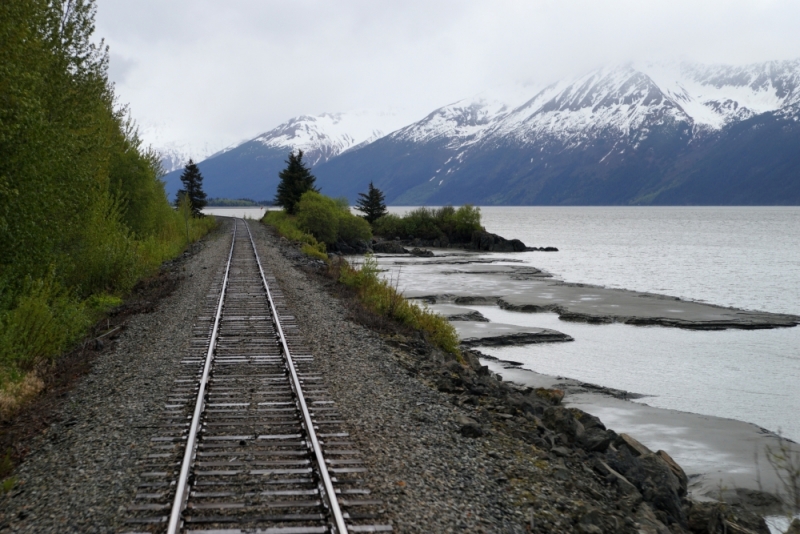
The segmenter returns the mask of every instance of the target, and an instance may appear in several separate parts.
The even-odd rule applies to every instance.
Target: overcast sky
[[[363,108],[401,108],[411,122],[440,106],[496,86],[517,83],[544,83],[602,66],[632,60],[661,60],[684,59],[706,63],[742,64],[759,61],[800,58],[800,0],[394,0],[225,0],[98,0],[96,36],[105,38],[111,49],[110,73],[120,103],[128,103],[148,142],[158,146],[171,142],[215,149],[259,134],[294,116]]]

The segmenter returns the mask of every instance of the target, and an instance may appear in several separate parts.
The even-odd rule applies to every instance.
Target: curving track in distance
[[[141,462],[140,485],[129,509],[126,532],[182,532],[226,534],[302,534],[362,532],[392,532],[392,527],[381,520],[382,502],[371,499],[362,479],[366,470],[324,385],[323,377],[314,369],[313,357],[302,343],[298,329],[273,278],[265,274],[247,221],[235,220],[227,265],[207,296],[205,306],[209,314],[198,318],[193,328],[192,343],[164,409],[158,431],[145,458]]]

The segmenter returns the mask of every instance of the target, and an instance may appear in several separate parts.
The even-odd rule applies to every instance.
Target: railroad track
[[[296,534],[366,532],[392,532],[392,527],[382,521],[382,502],[371,498],[362,478],[366,470],[324,385],[324,378],[315,370],[312,353],[302,344],[297,327],[273,278],[265,275],[247,221],[235,220],[228,262],[206,297],[205,313],[195,321],[190,349],[184,357],[171,394],[165,402],[159,426],[140,465],[140,483],[133,503],[129,507],[126,532],[186,532],[228,534]]]

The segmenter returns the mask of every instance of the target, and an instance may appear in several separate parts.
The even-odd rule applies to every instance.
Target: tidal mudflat
[[[593,384],[560,369],[555,357],[545,373],[538,373],[536,352],[555,353],[562,351],[580,352],[586,330],[608,333],[617,343],[608,343],[617,353],[626,352],[626,336],[637,331],[631,351],[653,352],[644,338],[651,337],[668,353],[670,341],[682,336],[695,340],[719,336],[723,346],[732,340],[725,334],[756,335],[749,330],[778,329],[781,333],[800,323],[797,315],[735,309],[663,295],[566,282],[511,255],[442,251],[432,258],[379,256],[379,264],[403,289],[407,297],[419,299],[450,319],[468,346],[476,347],[488,357],[483,362],[506,379],[534,387],[556,387],[568,392],[564,402],[594,414],[616,431],[630,433],[650,448],[667,450],[690,474],[692,496],[696,499],[717,499],[726,490],[726,500],[749,500],[752,496],[746,490],[775,491],[778,481],[764,454],[768,447],[775,450],[780,442],[776,426],[768,430],[756,424],[710,414],[704,411],[703,394],[696,395],[689,410],[668,409],[647,405],[657,399],[640,377],[647,374],[652,380],[682,381],[680,360],[695,360],[691,347],[676,344],[671,370],[639,361],[639,369],[615,364],[616,354],[596,350],[597,343],[576,356],[571,370],[581,371],[576,366],[607,368],[609,375],[628,375],[627,392],[609,388],[602,374]],[[777,410],[792,413],[793,400],[772,400]],[[704,369],[710,383],[728,378],[713,368]],[[778,382],[774,392],[779,396],[784,384]],[[720,368],[732,363],[719,360]],[[735,391],[739,386],[728,384]],[[703,351],[702,342],[696,350]],[[787,374],[798,376],[790,369]]]

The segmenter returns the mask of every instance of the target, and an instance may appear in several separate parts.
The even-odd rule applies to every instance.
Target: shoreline
[[[690,498],[699,501],[720,501],[720,488],[725,502],[741,502],[766,514],[779,512],[778,505],[755,495],[735,495],[737,489],[774,494],[780,482],[774,470],[767,461],[764,452],[767,446],[777,451],[781,439],[777,434],[752,423],[725,418],[650,406],[635,399],[647,399],[646,395],[624,392],[568,378],[549,375],[511,365],[491,356],[482,355],[481,360],[491,371],[500,374],[504,379],[527,387],[560,389],[565,391],[563,405],[578,408],[599,418],[609,427],[620,433],[628,433],[652,450],[665,449],[685,471],[690,480],[688,488]],[[793,451],[800,452],[800,445],[787,438],[782,439]]]
[[[546,273],[530,265],[495,265],[496,260],[475,254],[474,261],[462,254],[455,258],[449,250],[429,261],[416,258],[412,261],[417,266],[431,265],[426,282],[431,283],[431,272],[438,271],[436,291],[420,286],[406,292],[407,297],[422,300],[443,312],[460,333],[470,333],[464,347],[472,350],[507,345],[527,345],[537,342],[518,333],[532,333],[532,325],[493,323],[469,305],[492,305],[511,311],[537,312],[554,311],[564,320],[598,324],[623,323],[631,325],[698,330],[792,328],[800,319],[797,315],[745,310],[663,295],[554,280]],[[505,380],[527,387],[565,389],[564,406],[577,408],[597,417],[615,431],[632,435],[651,450],[666,450],[689,475],[689,497],[698,502],[721,501],[747,506],[766,516],[781,514],[781,507],[774,495],[779,494],[780,480],[765,456],[767,449],[778,450],[782,443],[800,455],[798,444],[758,425],[735,419],[649,406],[645,396],[521,368],[522,364],[482,354],[480,362]],[[509,336],[496,335],[501,329],[509,330]],[[486,342],[481,342],[480,331],[486,331]],[[394,261],[395,265],[407,265],[411,262]],[[659,308],[665,308],[669,313],[659,314]]]

